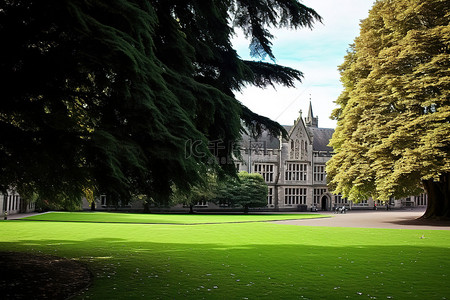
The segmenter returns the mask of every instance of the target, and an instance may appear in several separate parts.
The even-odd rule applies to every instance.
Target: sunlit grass
[[[53,212],[24,218],[27,220],[66,221],[83,222],[95,222],[118,223],[171,224],[194,224],[217,223],[250,222],[256,222],[282,220],[305,219],[327,217],[329,216],[317,214],[149,214],[127,213],[92,212]]]
[[[450,231],[310,227],[272,224],[267,222],[253,223],[207,224],[198,226],[106,223],[2,221],[0,225],[0,251],[19,251],[50,254],[76,259],[87,264],[94,275],[94,284],[77,298],[81,299],[310,299],[446,299],[450,294],[449,280],[450,272]],[[72,215],[67,213],[67,219],[72,219]]]

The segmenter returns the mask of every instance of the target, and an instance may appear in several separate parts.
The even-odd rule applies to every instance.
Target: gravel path
[[[322,214],[327,214],[331,216],[331,218],[277,221],[274,223],[303,226],[316,226],[339,227],[375,228],[403,229],[436,230],[450,230],[450,221],[440,221],[418,220],[424,213],[424,209],[406,209],[404,210],[393,210],[387,211],[383,210],[373,211],[360,210],[349,211],[345,214],[336,214],[329,212],[318,212]]]

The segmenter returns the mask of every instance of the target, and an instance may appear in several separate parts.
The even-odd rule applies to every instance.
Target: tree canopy
[[[189,213],[194,213],[194,206],[199,205],[203,202],[205,204],[215,198],[217,194],[218,190],[218,177],[211,173],[205,174],[206,178],[205,182],[200,185],[193,185],[189,191],[183,191],[179,190],[176,186],[172,186],[173,192],[171,196],[169,205],[183,204],[183,206],[188,206],[190,209]]]
[[[262,176],[258,173],[248,173],[242,170],[238,175],[237,179],[232,177],[228,180],[219,185],[214,201],[222,204],[226,204],[232,207],[240,206],[244,208],[244,212],[248,213],[249,208],[254,207],[263,207],[267,205],[268,188]]]
[[[338,122],[336,130],[331,141],[335,154],[326,166],[330,185],[333,190],[352,200],[357,200],[369,197],[384,200],[394,197],[400,198],[421,193],[425,189],[428,194],[428,209],[424,217],[450,217],[450,21],[449,0],[379,0],[374,4],[367,19],[362,21],[360,32],[340,68],[344,90],[336,102],[340,106],[332,114]]]
[[[2,85],[0,108],[0,191],[13,187],[28,194],[36,193],[48,200],[79,199],[85,190],[107,193],[109,198],[127,199],[132,194],[150,195],[159,201],[166,199],[172,185],[184,190],[200,182],[208,169],[213,168],[230,173],[234,172],[234,164],[229,164],[232,144],[239,139],[243,124],[255,132],[265,128],[277,134],[284,132],[280,125],[252,112],[233,96],[246,85],[264,87],[276,83],[291,86],[303,77],[300,71],[261,61],[245,61],[238,56],[230,41],[236,27],[242,28],[250,43],[251,54],[258,60],[267,56],[274,61],[270,28],[283,27],[295,28],[310,27],[321,18],[317,13],[296,0],[201,0],[122,0],[108,1],[63,0],[59,1],[7,0],[0,3],[0,78]],[[211,158],[220,158],[218,163],[210,166]],[[187,146],[195,143],[195,154]],[[221,143],[212,150],[211,143]]]

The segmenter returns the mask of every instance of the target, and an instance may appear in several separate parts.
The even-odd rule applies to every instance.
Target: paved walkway
[[[424,213],[424,209],[405,209],[403,210],[389,210],[391,211],[379,210],[375,211],[359,210],[349,211],[345,214],[335,214],[331,212],[318,212],[321,214],[326,214],[331,216],[331,218],[308,219],[300,220],[275,221],[279,224],[284,224],[304,226],[316,226],[339,227],[375,228],[403,229],[436,230],[450,230],[450,221],[440,221],[418,220]]]
[[[34,212],[30,213],[26,213],[12,214],[7,216],[8,220],[12,220],[19,219],[31,216],[38,215],[46,213],[47,212],[41,213]]]

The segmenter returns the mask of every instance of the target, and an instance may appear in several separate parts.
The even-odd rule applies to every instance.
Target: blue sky
[[[337,123],[329,118],[335,106],[334,102],[343,89],[339,80],[340,76],[337,67],[342,63],[347,50],[355,37],[359,35],[359,26],[360,20],[365,19],[374,2],[373,0],[304,0],[302,3],[316,10],[323,17],[323,24],[316,22],[313,31],[305,28],[294,31],[285,29],[271,31],[275,38],[273,42],[273,50],[278,64],[298,69],[304,73],[304,78],[302,82],[297,84],[295,88],[287,88],[277,85],[276,90],[270,87],[263,89],[248,87],[241,93],[237,93],[236,97],[253,111],[277,121],[283,125],[291,125],[299,115],[301,109],[305,117],[311,98],[314,114],[319,117],[319,127],[334,128]],[[239,32],[233,41],[233,45],[243,59],[250,59],[248,43]]]

